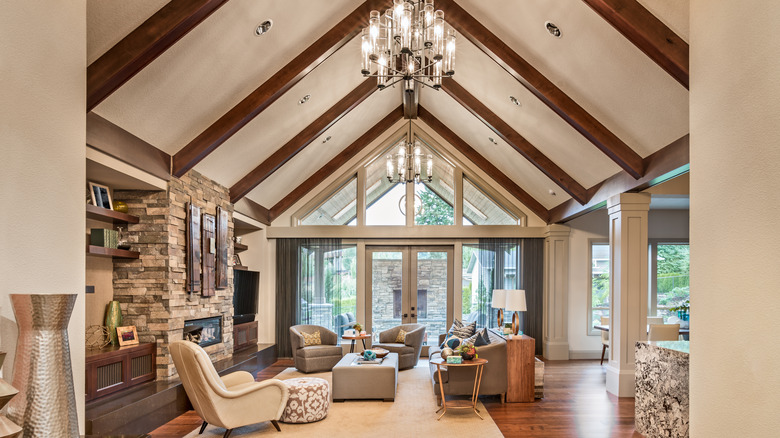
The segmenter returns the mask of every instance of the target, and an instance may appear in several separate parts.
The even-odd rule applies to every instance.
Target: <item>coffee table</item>
[[[447,411],[447,406],[448,402],[446,400],[441,372],[442,367],[476,367],[474,385],[471,400],[450,400],[450,409],[473,409],[479,418],[483,420],[476,406],[478,398],[479,391],[484,365],[488,363],[487,359],[478,358],[471,360],[464,360],[461,364],[447,363],[445,359],[437,358],[430,360],[430,363],[436,365],[437,369],[442,405],[436,412],[437,413],[443,410],[442,414],[437,419],[437,421],[441,419]]]
[[[347,353],[332,369],[332,396],[334,402],[343,401],[347,399],[381,399],[385,401],[394,401],[397,386],[398,364],[398,354],[390,352],[383,360],[381,364],[356,364],[355,360],[359,355],[355,353]]]

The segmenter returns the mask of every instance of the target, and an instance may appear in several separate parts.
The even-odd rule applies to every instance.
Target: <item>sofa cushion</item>
[[[318,357],[329,356],[342,355],[342,350],[341,346],[335,345],[315,345],[302,348],[297,351],[297,355],[304,358],[313,358]]]
[[[472,336],[462,341],[465,343],[469,343],[477,347],[488,345],[490,344],[490,338],[487,327],[479,331]]]
[[[318,330],[313,333],[300,332],[304,340],[304,346],[322,345],[320,330]]]
[[[448,335],[448,336],[445,340],[441,345],[440,348],[444,349],[442,348],[448,347],[452,349],[456,348],[462,344],[464,340],[454,335]]]
[[[476,333],[476,321],[465,325],[461,328],[457,328],[452,331],[452,334],[462,339],[465,339],[472,336]]]

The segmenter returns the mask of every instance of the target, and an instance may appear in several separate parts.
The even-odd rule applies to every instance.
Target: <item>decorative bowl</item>
[[[389,352],[388,350],[381,348],[377,347],[370,350],[373,351],[375,353],[377,358],[382,358],[386,356]]]
[[[475,356],[476,355],[465,353],[467,352],[463,352],[462,351],[461,356],[464,360],[473,360]]]

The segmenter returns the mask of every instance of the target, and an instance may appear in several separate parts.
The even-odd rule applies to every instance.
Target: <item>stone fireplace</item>
[[[221,332],[215,341],[203,347],[214,362],[231,357],[233,348],[233,291],[232,268],[228,268],[228,288],[217,290],[214,296],[202,297],[199,292],[188,294],[185,287],[186,265],[185,255],[186,205],[190,202],[200,207],[204,214],[215,214],[217,205],[228,212],[228,239],[232,239],[234,230],[232,215],[233,209],[227,188],[216,183],[191,170],[181,178],[171,178],[167,192],[137,191],[114,191],[114,198],[128,203],[130,214],[140,217],[139,223],[129,225],[128,232],[132,248],[142,253],[139,260],[114,260],[114,299],[120,301],[125,324],[136,326],[140,341],[156,343],[158,379],[173,377],[176,373],[168,348],[171,341],[184,339],[185,321],[215,318],[220,322]],[[232,245],[229,245],[228,261],[232,258]]]

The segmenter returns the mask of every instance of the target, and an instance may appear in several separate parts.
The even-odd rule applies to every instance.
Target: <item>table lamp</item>
[[[512,331],[514,335],[517,335],[519,330],[519,317],[518,312],[527,310],[526,305],[526,298],[524,290],[506,290],[505,293],[506,300],[505,307],[506,310],[513,312],[512,319]]]
[[[491,306],[498,309],[498,326],[499,330],[503,330],[503,317],[504,319],[503,309],[506,303],[506,291],[502,289],[493,289],[492,300]]]

